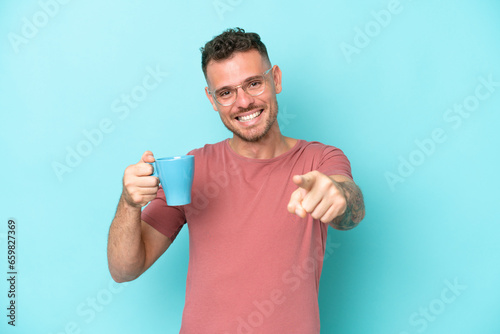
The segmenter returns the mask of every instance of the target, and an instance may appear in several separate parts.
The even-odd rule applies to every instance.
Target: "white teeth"
[[[257,117],[261,114],[261,112],[260,110],[250,115],[244,116],[242,116],[238,117],[239,122],[240,121],[244,121],[243,122],[251,120]]]

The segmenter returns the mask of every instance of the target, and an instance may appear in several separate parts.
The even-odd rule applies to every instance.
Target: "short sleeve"
[[[348,159],[341,149],[331,146],[325,145],[319,165],[317,170],[326,175],[343,175],[353,179],[351,171],[350,163]]]
[[[173,241],[180,231],[185,223],[186,222],[185,213],[182,206],[168,206],[166,203],[165,195],[162,187],[160,185],[156,198],[151,201],[143,210],[141,215],[141,219],[166,236],[172,241]]]

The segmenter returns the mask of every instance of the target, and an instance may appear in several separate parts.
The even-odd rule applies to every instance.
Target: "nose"
[[[237,95],[236,100],[233,106],[242,108],[246,108],[250,105],[254,103],[255,101],[254,97],[246,93],[242,88],[243,87],[238,87],[237,90]]]

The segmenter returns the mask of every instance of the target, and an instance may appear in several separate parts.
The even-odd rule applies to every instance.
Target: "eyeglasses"
[[[271,71],[273,67],[267,70],[267,71],[260,75],[254,76],[247,79],[239,85],[235,86],[225,86],[221,88],[214,91],[207,91],[214,98],[216,102],[223,106],[229,106],[235,103],[236,99],[237,99],[238,89],[240,86],[244,92],[252,96],[256,96],[260,95],[265,91],[266,85],[266,80],[265,76]]]

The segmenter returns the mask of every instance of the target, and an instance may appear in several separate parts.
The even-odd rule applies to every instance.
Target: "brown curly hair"
[[[205,46],[200,48],[202,55],[202,69],[206,79],[207,74],[206,72],[207,64],[212,60],[217,61],[231,58],[232,55],[236,52],[243,52],[254,49],[258,51],[262,57],[270,63],[266,47],[257,33],[246,33],[245,30],[237,27],[233,29],[228,29],[205,44]]]

